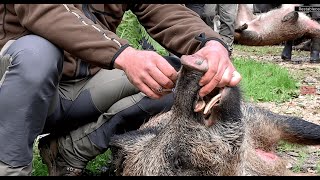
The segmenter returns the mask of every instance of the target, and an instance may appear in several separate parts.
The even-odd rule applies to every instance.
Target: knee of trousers
[[[27,81],[33,84],[40,84],[44,81],[50,77],[56,77],[56,81],[57,80],[62,71],[63,65],[63,51],[52,43],[46,39],[36,35],[27,35],[20,38],[13,43],[4,53],[10,55],[11,59],[11,64],[8,71],[16,69],[21,73],[23,73],[21,77]]]

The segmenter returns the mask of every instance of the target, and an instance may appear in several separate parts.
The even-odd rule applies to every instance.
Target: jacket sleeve
[[[70,4],[16,4],[14,7],[21,24],[31,32],[47,39],[69,53],[88,62],[106,69],[112,69],[113,67],[112,63],[119,53],[128,46],[128,41],[121,39],[114,33],[107,30],[103,30],[103,28],[97,24],[95,24],[89,19],[78,9],[74,5]]]
[[[222,41],[220,35],[217,33],[202,20],[199,15],[194,12],[183,5],[179,4],[144,4],[140,5],[132,5],[131,8],[132,12],[137,15],[137,17],[142,25],[146,28],[147,31],[150,35],[152,37],[171,52],[177,55],[188,54],[193,54],[202,47],[207,40],[217,40],[228,49],[227,45]]]

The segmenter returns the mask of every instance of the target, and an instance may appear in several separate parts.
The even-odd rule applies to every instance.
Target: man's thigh
[[[44,133],[58,133],[56,134],[64,133],[90,122],[96,121],[101,114],[105,112],[114,104],[125,97],[138,93],[140,91],[132,85],[127,78],[124,72],[120,70],[115,69],[113,70],[100,70],[98,73],[91,77],[77,81],[61,81],[59,87],[59,92],[52,102],[47,119],[43,134]]]
[[[113,70],[107,70],[101,69],[95,76],[91,78],[88,82],[83,88],[85,90],[89,90],[93,102],[97,109],[102,113],[106,112],[112,105],[121,99],[128,96],[138,93],[139,91],[135,86],[131,84],[126,75],[124,71],[115,69]]]

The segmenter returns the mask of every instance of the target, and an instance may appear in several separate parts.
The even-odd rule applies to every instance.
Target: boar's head
[[[207,70],[208,66],[207,61],[196,56],[182,56],[181,60],[182,66],[179,72],[179,77],[176,84],[174,95],[174,103],[170,111],[155,116],[137,130],[128,132],[120,135],[116,135],[111,138],[110,145],[112,151],[115,170],[117,175],[147,175],[156,176],[161,175],[165,176],[206,175],[236,175],[240,165],[240,146],[243,140],[244,132],[243,124],[241,120],[241,110],[240,105],[241,97],[239,87],[233,87],[217,88],[206,97],[201,98],[197,95],[200,88],[198,83],[200,79]]]

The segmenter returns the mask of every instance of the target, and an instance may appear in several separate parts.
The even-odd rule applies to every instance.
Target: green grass
[[[292,152],[296,153],[297,157],[296,156],[297,160],[296,163],[293,165],[292,170],[292,171],[297,173],[302,171],[302,165],[306,163],[307,159],[311,156],[313,155],[309,154],[307,147],[302,145],[295,144],[289,143],[283,141],[279,143],[279,144],[277,147],[277,151],[281,153],[282,152],[286,153],[287,152]],[[319,176],[320,174],[320,160],[316,165],[315,171]],[[320,150],[318,150],[312,153],[315,153],[314,157],[319,157],[320,155]]]
[[[38,145],[38,141],[36,141],[34,145],[33,152],[34,152],[33,156],[33,160],[32,165],[33,165],[32,176],[48,176],[48,171],[47,166],[43,164],[41,158],[39,154]]]
[[[316,168],[315,170],[319,176],[320,174],[320,162],[319,160],[316,164]],[[316,151],[315,153],[317,157],[320,157],[320,150]]]
[[[117,31],[117,35],[121,38],[127,39],[129,42],[129,44],[137,49],[142,49],[140,42],[141,39],[144,38],[155,48],[157,53],[161,55],[169,55],[168,51],[164,48],[157,42],[149,36],[149,35],[143,26],[141,26],[135,15],[130,11],[127,11],[124,15],[124,16],[120,25],[118,26]]]
[[[295,97],[297,88],[295,79],[290,76],[287,70],[277,65],[268,63],[257,62],[253,59],[235,58],[234,63],[237,69],[242,75],[243,79],[240,84],[244,92],[245,99],[252,101],[270,101],[281,102],[290,100],[290,98]],[[139,42],[142,37],[145,37],[155,48],[158,53],[162,55],[168,55],[168,52],[159,44],[153,40],[139,23],[136,18],[131,12],[127,12],[124,17],[122,22],[118,28],[117,31],[118,36],[128,39],[130,44],[137,49],[141,49]],[[94,174],[99,174],[101,170],[100,168],[108,163],[111,152],[107,151],[88,163],[86,169]],[[41,161],[38,152],[36,143],[34,149],[33,169],[32,176],[48,176],[47,168]],[[282,51],[274,47],[250,47],[238,45],[235,45],[235,48],[245,51],[248,51],[254,54],[262,55],[266,53],[273,53],[278,54]]]
[[[94,159],[89,162],[88,163],[85,169],[85,172],[87,172],[93,175],[98,175],[102,172],[101,168],[108,165],[110,162],[111,151],[109,150],[106,151],[106,152],[99,155]],[[38,141],[36,141],[36,142],[33,149],[34,154],[33,155],[33,160],[32,164],[33,164],[32,176],[48,176],[48,169],[46,165],[42,163],[41,156],[40,158],[38,147]]]
[[[93,174],[100,174],[102,170],[101,171],[101,167],[108,165],[110,162],[111,152],[112,151],[108,150],[104,153],[99,155],[94,159],[87,164],[86,169],[87,171],[92,173]]]
[[[302,166],[307,158],[308,156],[308,154],[302,151],[299,153],[299,155],[298,160],[296,164],[293,165],[292,170],[293,172],[297,173],[302,171]]]
[[[302,171],[302,166],[305,162],[309,156],[307,152],[307,148],[305,146],[301,145],[293,144],[285,142],[280,142],[277,148],[277,151],[280,152],[293,152],[297,154],[297,160],[295,164],[293,165],[292,170],[293,172],[297,173]],[[316,171],[318,173],[320,173],[319,168],[317,168]]]
[[[281,54],[283,47],[277,46],[245,46],[237,44],[235,44],[234,47],[234,49],[236,49],[240,51],[249,53],[253,55],[262,55],[266,54],[273,55],[277,55],[277,56]]]
[[[239,71],[243,78],[240,85],[244,93],[245,99],[249,101],[259,101],[268,102],[266,101],[282,102],[290,100],[290,98],[298,96],[298,90],[297,81],[289,74],[288,70],[278,65],[266,62],[258,62],[253,59],[238,58],[234,58],[234,64],[238,71]]]
[[[237,44],[235,44],[233,49],[238,49],[236,50],[249,53],[252,55],[261,56],[259,55],[263,55],[280,56],[281,55],[283,48],[283,46],[273,45],[275,46],[245,46]],[[309,57],[309,52],[307,51],[294,51],[296,50],[292,51],[292,57],[300,56]]]

